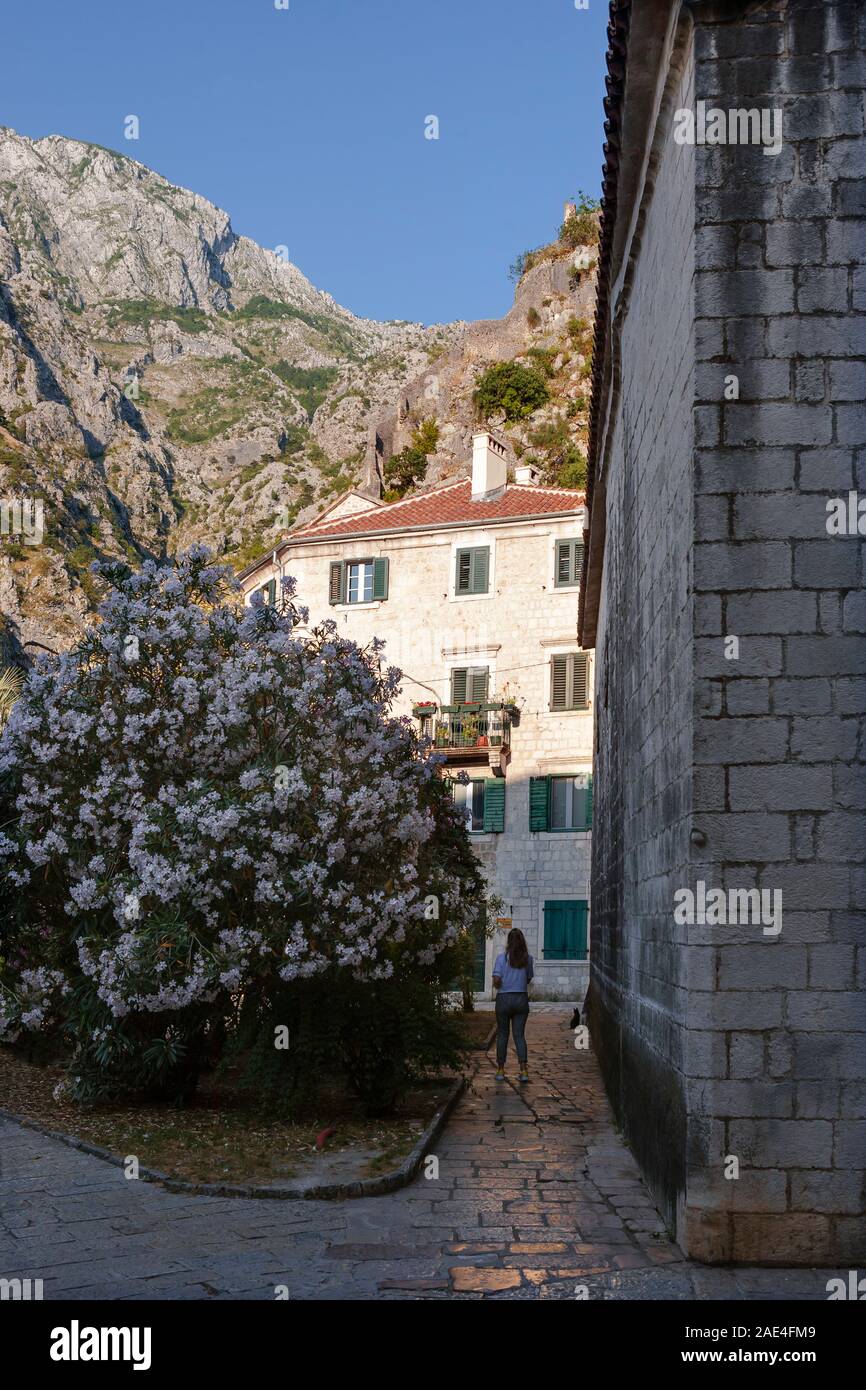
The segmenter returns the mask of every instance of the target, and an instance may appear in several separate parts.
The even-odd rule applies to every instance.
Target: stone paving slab
[[[435,1146],[440,1176],[429,1180],[420,1173],[409,1187],[387,1195],[335,1202],[192,1196],[124,1178],[123,1171],[12,1122],[0,1119],[0,1277],[42,1277],[46,1299],[274,1299],[276,1285],[286,1285],[292,1300],[651,1299],[826,1299],[826,1281],[839,1271],[706,1267],[687,1260],[666,1233],[632,1156],[617,1135],[595,1061],[589,1051],[576,1051],[568,1026],[571,1006],[534,1005],[528,1026],[531,1083],[495,1082],[493,1058],[488,1054]]]

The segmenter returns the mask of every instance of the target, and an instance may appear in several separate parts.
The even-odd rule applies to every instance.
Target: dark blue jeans
[[[527,1047],[524,1035],[525,1022],[529,1012],[528,994],[524,992],[505,992],[499,991],[496,997],[495,1008],[497,1025],[496,1050],[497,1064],[501,1068],[505,1065],[510,1027],[513,1034],[514,1043],[519,1062],[525,1065],[527,1061]]]

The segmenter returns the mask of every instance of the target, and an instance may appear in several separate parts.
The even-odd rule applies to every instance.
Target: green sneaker
[[[504,1070],[500,1068],[497,1071],[495,1075],[495,1081],[505,1081],[506,1078]]]
[[[522,1083],[528,1083],[529,1079],[528,1072],[527,1068],[524,1066],[519,1073],[519,1081]]]

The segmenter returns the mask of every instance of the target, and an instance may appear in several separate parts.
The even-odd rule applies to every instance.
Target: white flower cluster
[[[309,976],[336,964],[370,979],[389,977],[402,960],[428,965],[478,910],[438,840],[454,841],[456,815],[437,783],[435,763],[406,720],[388,715],[401,673],[379,671],[379,643],[366,651],[338,637],[331,623],[302,638],[295,630],[306,617],[285,580],[282,606],[242,608],[224,571],[198,546],[171,565],[148,562],[137,575],[94,566],[115,584],[96,625],[76,652],[32,674],[0,740],[0,780],[14,808],[0,839],[5,935],[13,944],[0,974],[0,1031],[42,1026],[53,1000],[85,978],[114,1017],[177,1010],[243,991],[253,982]],[[437,920],[425,918],[424,898],[434,892],[441,906]]]

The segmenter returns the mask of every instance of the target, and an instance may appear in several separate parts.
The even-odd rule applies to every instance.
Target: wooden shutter
[[[465,704],[467,700],[467,692],[469,672],[469,668],[453,668],[451,674],[451,705]]]
[[[266,601],[271,606],[276,606],[277,582],[276,578],[272,578],[268,583],[267,588],[267,594]]]
[[[556,546],[556,585],[569,585],[572,581],[572,541],[557,541]]]
[[[553,655],[551,659],[551,681],[550,704],[551,710],[564,710],[568,708],[568,689],[569,657],[565,655]]]
[[[385,557],[375,558],[373,565],[373,600],[384,600],[388,598],[389,578],[389,559]]]
[[[555,655],[551,657],[551,677],[550,706],[551,710],[562,710],[583,709],[588,707],[588,653],[576,653]]]
[[[574,958],[581,960],[587,959],[587,933],[588,903],[584,900],[580,900],[575,905],[575,936],[574,947],[575,953]]]
[[[485,779],[484,786],[484,805],[483,828],[485,832],[504,832],[505,802],[505,781],[500,778]]]
[[[458,549],[456,557],[456,582],[455,591],[459,594],[476,594],[487,593],[489,572],[489,546]]]
[[[329,603],[332,605],[344,602],[345,571],[344,562],[339,562],[330,563],[329,586]]]
[[[489,547],[480,547],[474,549],[472,553],[472,583],[471,592],[478,594],[488,593]]]
[[[544,905],[544,955],[546,959],[565,960],[584,960],[587,954],[587,916],[588,906],[585,900],[547,901]]]
[[[588,653],[576,653],[571,659],[572,663],[572,695],[571,708],[588,708]]]
[[[529,831],[547,831],[548,825],[549,777],[530,777],[529,804]]]
[[[466,703],[481,703],[486,702],[488,694],[489,678],[489,667],[468,669]]]
[[[583,542],[577,539],[556,541],[556,563],[555,586],[573,586],[579,582],[583,558]]]

